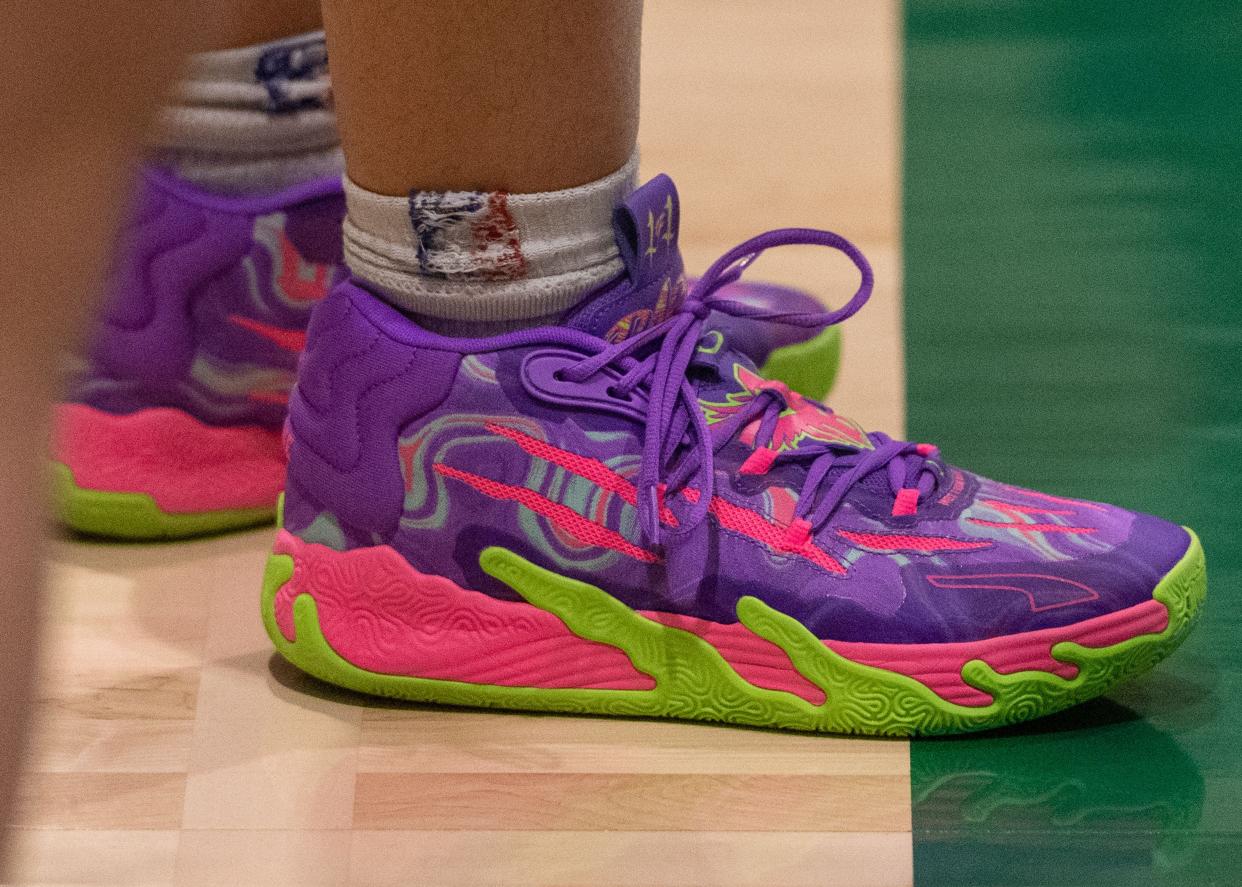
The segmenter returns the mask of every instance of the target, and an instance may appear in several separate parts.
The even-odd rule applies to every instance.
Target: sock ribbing
[[[633,190],[637,167],[637,153],[620,170],[597,181],[561,191],[530,194],[499,192],[412,192],[407,196],[380,196],[346,180],[348,213],[344,226],[346,259],[353,272],[383,292],[394,304],[439,331],[472,334],[530,325],[560,316],[591,289],[619,274],[622,268],[612,229],[612,210]]]
[[[241,48],[196,54],[190,58],[170,104],[162,110],[150,156],[153,161],[208,189],[230,192],[274,190],[315,177],[341,174],[342,164],[323,33],[317,32]]]

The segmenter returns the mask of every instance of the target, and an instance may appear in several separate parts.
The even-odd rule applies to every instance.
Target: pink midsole
[[[81,404],[60,404],[55,408],[52,458],[68,466],[78,487],[96,491],[149,494],[165,513],[183,513],[273,507],[285,481],[285,460],[279,432],[252,426],[221,427],[208,425],[182,411],[169,408],[152,408],[118,416]]]
[[[391,546],[378,546],[341,552],[303,540],[281,529],[274,551],[294,558],[294,574],[276,594],[274,605],[276,623],[287,640],[294,642],[293,601],[305,593],[315,599],[321,631],[332,648],[354,666],[377,673],[495,685],[562,688],[651,689],[653,680],[635,669],[624,651],[576,636],[554,615],[524,602],[501,600],[464,588],[444,577],[420,573]],[[1001,674],[1037,669],[1072,679],[1077,668],[1051,658],[1051,648],[1059,642],[1072,641],[1088,647],[1105,647],[1137,635],[1162,631],[1168,623],[1167,608],[1154,599],[1124,610],[1067,626],[971,642],[938,644],[884,644],[824,641],[826,646],[850,660],[912,677],[949,702],[974,707],[989,705],[993,698],[961,680],[964,663],[980,658]],[[709,642],[741,677],[756,686],[789,692],[814,704],[824,703],[826,694],[796,671],[785,652],[739,623],[724,624],[669,613],[640,611],[646,618],[693,633]]]
[[[294,575],[277,593],[274,604],[276,622],[287,640],[295,640],[292,604],[299,595],[310,594],[316,602],[321,631],[334,650],[353,665],[372,672],[495,685],[556,688],[652,689],[655,681],[635,670],[627,655],[619,649],[580,638],[568,630],[557,616],[523,602],[505,601],[462,588],[447,578],[417,572],[393,547],[378,546],[341,552],[302,540],[282,528],[273,551],[294,557]]]

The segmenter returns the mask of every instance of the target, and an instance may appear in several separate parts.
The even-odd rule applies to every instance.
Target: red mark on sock
[[[527,262],[521,250],[520,232],[508,206],[508,194],[504,192],[490,192],[487,196],[487,205],[481,216],[471,220],[471,231],[476,249],[492,258],[486,265],[486,276],[492,279],[516,279],[526,276]]]

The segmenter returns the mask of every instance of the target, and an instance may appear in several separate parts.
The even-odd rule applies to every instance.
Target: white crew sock
[[[347,180],[345,185],[348,211],[344,226],[345,258],[354,274],[376,287],[394,304],[429,328],[451,335],[483,335],[554,321],[591,289],[617,275],[622,268],[612,229],[612,211],[634,188],[637,154],[620,170],[595,182],[561,191],[531,194],[499,192],[412,192],[407,196],[389,196],[372,193]]]
[[[323,32],[315,32],[246,47],[191,55],[170,105],[162,109],[151,153],[152,161],[207,189],[232,193],[276,190],[311,178],[341,174],[343,165],[332,102]]]

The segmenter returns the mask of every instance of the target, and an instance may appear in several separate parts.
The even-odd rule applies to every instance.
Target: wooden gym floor
[[[801,736],[703,726],[391,706],[315,684],[274,658],[257,616],[260,576],[272,532],[259,530],[197,542],[137,547],[65,539],[54,547],[38,724],[15,831],[18,879],[24,882],[312,885],[901,885],[912,878],[908,744],[903,742]],[[871,305],[846,329],[846,359],[834,404],[869,426],[900,432],[904,405],[899,267],[899,5],[893,2],[648,3],[641,138],[644,172],[672,172],[683,194],[682,239],[689,267],[700,270],[733,243],[773,226],[826,226],[857,240],[874,262],[880,282]],[[784,250],[764,259],[755,274],[804,286],[832,301],[853,291],[848,268],[811,250]]]

